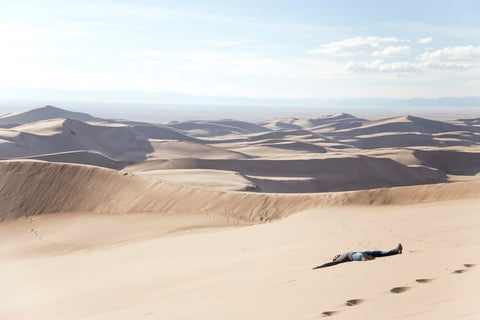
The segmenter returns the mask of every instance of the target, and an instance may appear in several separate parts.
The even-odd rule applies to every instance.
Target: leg
[[[398,244],[397,248],[387,251],[378,251],[380,250],[372,251],[364,251],[361,253],[369,255],[373,257],[381,257],[399,254],[403,253],[402,252],[403,248],[401,244]]]

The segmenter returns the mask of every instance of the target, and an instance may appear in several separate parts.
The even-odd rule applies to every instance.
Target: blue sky
[[[3,99],[60,98],[74,102],[91,99],[132,102],[144,93],[154,101],[163,99],[162,93],[178,94],[175,102],[182,103],[182,95],[195,96],[296,99],[382,97],[389,98],[477,96],[480,83],[480,4],[476,1],[201,1],[1,1],[0,24],[0,94]]]

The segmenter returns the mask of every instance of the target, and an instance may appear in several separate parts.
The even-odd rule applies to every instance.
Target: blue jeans
[[[373,251],[362,251],[362,254],[367,254],[376,257],[381,257],[393,255],[399,254],[398,253],[397,249],[392,249],[388,251],[377,251],[379,250]]]
[[[368,251],[356,252],[352,254],[352,260],[357,261],[366,261],[366,260],[363,256],[363,254],[367,254],[372,256],[375,257],[381,257],[393,255],[399,254],[398,253],[397,249],[391,249],[393,250],[385,251],[378,251],[380,250],[372,251]]]

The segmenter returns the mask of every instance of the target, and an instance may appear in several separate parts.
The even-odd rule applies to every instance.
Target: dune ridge
[[[93,166],[101,167],[109,169],[120,170],[130,163],[127,161],[116,160],[106,156],[98,151],[84,150],[77,151],[71,151],[48,154],[45,154],[21,158],[24,159],[41,160],[51,162],[55,162],[77,164],[83,164]]]
[[[310,194],[269,194],[261,193],[216,191],[173,184],[168,182],[147,180],[130,173],[83,165],[53,163],[38,161],[14,161],[0,161],[0,202],[5,204],[0,212],[2,220],[45,213],[66,212],[89,212],[123,214],[121,213],[149,212],[190,213],[197,214],[216,215],[248,222],[256,222],[269,221],[285,217],[294,213],[323,206],[335,205],[404,204],[462,198],[474,198],[480,195],[480,181],[465,182],[367,190],[347,192]]]

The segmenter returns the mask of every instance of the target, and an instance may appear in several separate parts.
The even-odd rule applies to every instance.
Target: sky
[[[479,96],[480,81],[480,1],[389,1],[253,0],[231,1],[224,0],[126,1],[120,0],[44,1],[0,0],[0,99],[55,100],[75,102],[86,101],[158,102],[189,103],[197,97],[212,97],[258,99],[283,99],[287,100],[377,97],[402,99],[416,97],[433,98]]]

